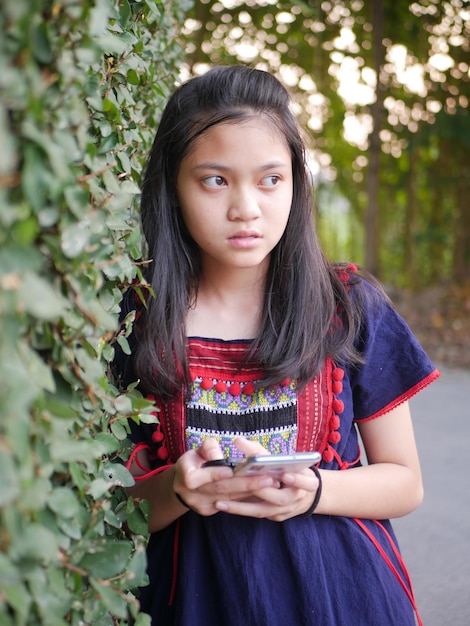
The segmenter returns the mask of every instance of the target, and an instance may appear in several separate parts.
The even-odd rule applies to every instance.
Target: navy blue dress
[[[415,618],[407,576],[389,520],[362,520],[322,515],[291,519],[280,523],[219,513],[205,518],[190,510],[167,528],[151,536],[148,548],[149,586],[141,590],[141,609],[152,616],[152,626],[394,626],[414,626]],[[132,440],[148,448],[156,468],[172,464],[185,450],[199,446],[206,437],[217,437],[226,457],[240,454],[233,446],[233,438],[240,435],[261,442],[272,454],[297,450],[319,450],[323,456],[319,468],[344,471],[361,463],[356,424],[369,419],[379,419],[438,377],[438,373],[400,316],[367,282],[361,288],[373,295],[366,305],[358,345],[365,363],[357,368],[327,360],[321,373],[299,392],[294,380],[287,379],[269,389],[258,385],[262,374],[255,366],[240,368],[249,342],[189,338],[188,343],[189,366],[193,381],[189,398],[182,395],[169,404],[160,404],[160,424],[134,426]]]

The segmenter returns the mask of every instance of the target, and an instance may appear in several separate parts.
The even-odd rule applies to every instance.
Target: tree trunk
[[[414,289],[418,288],[419,278],[417,269],[416,248],[416,243],[415,238],[418,209],[417,204],[417,174],[416,170],[417,148],[417,143],[413,136],[410,138],[409,155],[409,162],[407,186],[407,200],[404,230],[405,244],[405,264],[403,268],[403,274],[405,278],[406,284]]]
[[[375,101],[371,107],[371,111],[373,127],[369,140],[369,162],[367,186],[368,202],[365,219],[366,244],[365,257],[365,268],[377,276],[379,274],[378,259],[378,215],[379,169],[380,153],[381,149],[380,134],[383,105],[384,92],[380,76],[384,60],[383,33],[383,23],[384,15],[383,0],[374,0],[372,20],[373,32],[374,67],[377,79]]]
[[[456,198],[458,205],[453,260],[453,270],[452,274],[453,282],[461,286],[470,281],[470,208],[469,204],[470,192],[470,179],[463,173],[457,185]]]

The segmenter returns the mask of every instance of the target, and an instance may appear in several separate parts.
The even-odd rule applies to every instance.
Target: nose
[[[228,219],[234,221],[238,220],[241,221],[248,222],[258,218],[261,214],[261,209],[259,205],[257,190],[249,187],[240,186],[232,189],[229,200]]]

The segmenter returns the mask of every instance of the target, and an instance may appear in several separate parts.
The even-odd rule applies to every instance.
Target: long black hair
[[[135,369],[145,390],[167,400],[188,383],[185,323],[188,309],[197,294],[200,265],[199,250],[186,229],[178,204],[176,181],[182,159],[189,153],[197,138],[218,124],[237,122],[260,116],[272,122],[285,139],[292,157],[293,191],[291,211],[284,234],[271,254],[266,283],[263,314],[258,336],[254,338],[247,359],[255,359],[264,371],[266,385],[289,377],[296,378],[302,386],[319,371],[327,357],[356,359],[353,343],[358,324],[356,311],[337,272],[326,260],[320,248],[313,224],[312,192],[305,157],[305,148],[291,105],[288,92],[274,76],[266,72],[242,66],[216,67],[202,76],[193,78],[178,88],[167,103],[148,160],[142,189],[141,216],[149,263],[146,277],[154,293],[149,299],[138,324]]]

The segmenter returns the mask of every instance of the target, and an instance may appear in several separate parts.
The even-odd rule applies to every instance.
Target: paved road
[[[407,517],[394,521],[394,527],[412,579],[416,598],[424,626],[470,626],[470,370],[454,370],[441,368],[441,378],[411,400],[411,406],[425,484],[425,501],[419,509]]]

